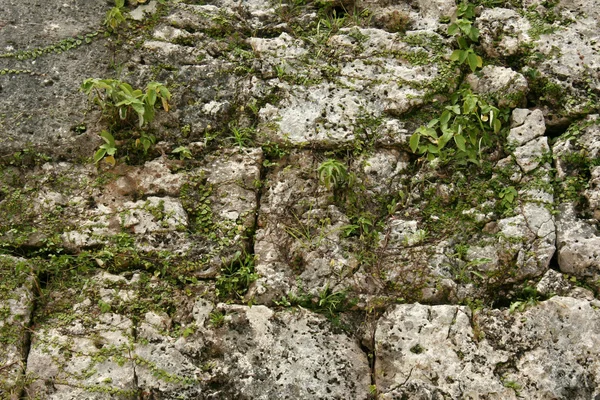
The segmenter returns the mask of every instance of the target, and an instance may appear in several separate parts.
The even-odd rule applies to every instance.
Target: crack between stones
[[[359,341],[359,346],[362,351],[366,354],[369,366],[370,372],[370,388],[376,388],[374,393],[370,391],[370,399],[375,399],[380,394],[377,392],[376,385],[375,362],[376,358],[375,345],[376,323],[373,328],[367,343],[365,345],[366,337],[364,341]]]
[[[26,394],[24,384],[27,371],[27,364],[32,342],[32,335],[34,324],[34,317],[38,307],[39,307],[39,296],[42,295],[39,278],[36,273],[33,277],[33,285],[32,292],[37,289],[38,293],[38,296],[33,296],[32,306],[30,313],[30,318],[27,326],[24,326],[24,331],[21,355],[21,370],[17,380],[17,388],[18,386],[17,398],[25,400],[25,399],[29,398]]]
[[[137,393],[138,400],[143,400],[143,391],[138,382],[138,378],[136,368],[136,363],[135,356],[131,354],[131,349],[128,349],[130,361],[131,359],[133,374],[133,383],[134,389]],[[134,344],[137,343],[137,326],[133,324],[132,329],[132,335]]]

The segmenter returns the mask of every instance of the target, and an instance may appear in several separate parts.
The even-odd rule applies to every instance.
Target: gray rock
[[[542,161],[543,156],[550,154],[550,148],[548,145],[548,137],[539,137],[539,138],[531,140],[525,144],[517,148],[513,153],[517,163],[524,173],[528,173],[539,167]]]
[[[546,129],[543,114],[540,110],[535,110],[531,111],[523,109],[517,109],[513,111],[511,122],[511,129],[507,139],[510,144],[517,145],[523,145],[528,142],[543,135]]]
[[[264,306],[215,305],[199,298],[193,306],[193,318],[176,330],[172,317],[160,308],[164,302],[178,308],[187,306],[165,296],[180,296],[173,288],[142,273],[129,279],[101,272],[88,281],[86,285],[72,294],[81,299],[65,314],[48,309],[51,318],[41,323],[35,333],[27,364],[27,372],[31,382],[27,388],[28,395],[54,399],[103,399],[150,395],[157,399],[182,398],[243,398],[268,399],[279,396],[304,399],[315,398],[340,398],[348,395],[359,400],[368,398],[370,379],[369,361],[358,343],[342,333],[335,333],[325,318],[305,310],[275,312]],[[101,300],[91,300],[95,292],[102,295]],[[158,304],[152,299],[161,299]]]
[[[483,48],[488,56],[493,57],[505,57],[517,54],[524,47],[531,43],[532,40],[529,35],[530,25],[528,20],[520,16],[516,11],[502,8],[485,8],[476,20],[476,23],[480,31],[480,38]]]
[[[469,74],[466,79],[473,91],[491,98],[500,108],[505,107],[513,108],[521,104],[528,92],[528,86],[527,81],[523,75],[508,68],[496,66],[486,66],[476,74]]]
[[[590,277],[597,277],[600,271],[600,258],[598,255],[598,250],[600,243],[600,237],[594,224],[587,223],[578,217],[573,204],[564,203],[559,206],[559,213],[557,219],[557,234],[558,262],[562,272],[574,275],[581,278]]]
[[[389,309],[378,323],[375,335],[375,379],[381,398],[397,398],[402,397],[432,399],[444,396],[451,398],[480,398],[515,399],[521,396],[529,398],[594,398],[598,393],[595,383],[598,372],[597,342],[600,314],[588,301],[564,297],[555,297],[518,314],[499,310],[477,312],[473,315],[467,307],[446,306],[400,305]]]

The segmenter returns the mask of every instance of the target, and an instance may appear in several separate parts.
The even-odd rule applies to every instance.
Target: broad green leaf
[[[93,157],[94,164],[100,161],[105,155],[106,154],[106,150],[104,148],[100,148],[100,149],[96,151]]]
[[[461,53],[465,52],[462,50],[454,50],[450,57],[450,61],[459,61],[460,57],[461,57]]]
[[[468,33],[469,38],[474,42],[477,42],[479,39],[479,31],[477,28],[473,27],[472,26],[470,30]]]
[[[438,141],[438,147],[440,150],[444,148],[447,143],[451,140],[454,134],[453,130],[447,129],[446,129],[443,134]]]
[[[451,117],[450,111],[446,110],[442,113],[440,120],[442,128],[443,129],[446,127]]]
[[[464,111],[465,114],[469,114],[475,112],[476,110],[477,100],[475,96],[467,96],[464,101],[463,107]]]
[[[453,35],[457,33],[459,29],[459,26],[455,23],[453,23],[449,25],[447,33],[452,36]]]
[[[460,49],[465,50],[469,49],[468,43],[464,37],[461,36],[457,38],[457,41],[459,45]]]
[[[465,19],[458,19],[456,22],[461,30],[466,34],[468,35],[471,29],[472,23],[469,21]]]
[[[449,111],[451,111],[455,114],[460,115],[461,113],[460,106],[458,105],[454,105],[450,106],[446,106],[445,109]]]
[[[498,133],[500,131],[501,127],[501,121],[497,119],[495,119],[493,125],[494,133]]]
[[[412,152],[415,154],[419,144],[420,136],[419,134],[415,132],[411,137],[409,142]]]
[[[152,106],[156,103],[157,95],[156,91],[153,89],[149,89],[147,92],[146,99],[148,104]]]
[[[461,135],[455,135],[454,138],[454,140],[456,144],[458,149],[464,152],[466,151],[466,149],[465,145],[466,141],[464,137]]]
[[[474,53],[469,53],[467,57],[467,61],[472,72],[475,72],[477,68],[481,65],[481,58]]]
[[[462,64],[464,63],[470,53],[468,52],[470,51],[464,50],[466,51],[462,51],[459,56],[459,63]]]
[[[106,143],[107,144],[111,147],[115,147],[115,143],[114,138],[111,133],[105,130],[103,130],[100,134],[100,135]]]
[[[162,98],[167,99],[165,100],[170,100],[171,96],[170,92],[168,90],[165,86],[161,85],[158,88]]]
[[[439,119],[432,119],[427,125],[428,128],[433,128],[439,123]]]
[[[438,154],[439,152],[438,147],[433,144],[430,144],[427,149],[430,154]]]

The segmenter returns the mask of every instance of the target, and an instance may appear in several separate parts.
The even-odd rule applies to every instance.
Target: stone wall
[[[121,9],[112,1],[0,0],[0,285],[0,398],[18,399],[600,399],[600,236],[597,229],[600,218],[600,14],[593,0],[476,0],[470,17],[455,0],[409,1],[128,0]],[[152,81],[164,84],[171,94],[167,107],[156,104],[154,121],[139,126],[132,107],[126,117],[101,106],[101,100],[118,109],[121,100],[103,100],[101,88],[87,96],[79,87],[86,78],[114,79],[142,90]],[[452,132],[445,150],[438,136],[426,142],[434,148],[416,153],[411,139],[420,126],[437,127],[445,109],[476,122],[469,132]],[[461,45],[450,26],[467,18],[480,36]],[[468,162],[455,135],[464,135],[478,154]],[[117,149],[113,158],[94,156],[102,144]],[[476,64],[460,63],[466,45]],[[463,111],[471,99],[481,112],[468,115]],[[109,132],[115,143],[103,140],[101,132]]]

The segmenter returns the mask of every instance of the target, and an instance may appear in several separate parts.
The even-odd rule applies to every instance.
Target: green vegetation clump
[[[440,117],[432,119],[428,124],[417,129],[410,138],[410,147],[413,152],[422,155],[430,162],[439,157],[442,162],[453,160],[461,164],[470,163],[479,164],[484,151],[492,145],[499,142],[499,134],[502,127],[502,120],[507,118],[498,108],[490,104],[478,95],[473,93],[469,87],[464,87],[450,95],[450,104],[445,106]]]
[[[114,156],[117,150],[113,133],[119,132],[126,129],[136,130],[135,146],[141,148],[145,154],[157,139],[142,128],[154,121],[156,106],[159,101],[165,112],[169,111],[169,101],[172,95],[163,84],[156,82],[148,83],[145,90],[135,89],[127,83],[114,79],[87,78],[81,85],[81,91],[88,95],[92,102],[100,107],[111,126],[112,133],[104,130],[100,135],[105,142],[94,155],[94,163],[104,159],[113,166],[116,162]]]

